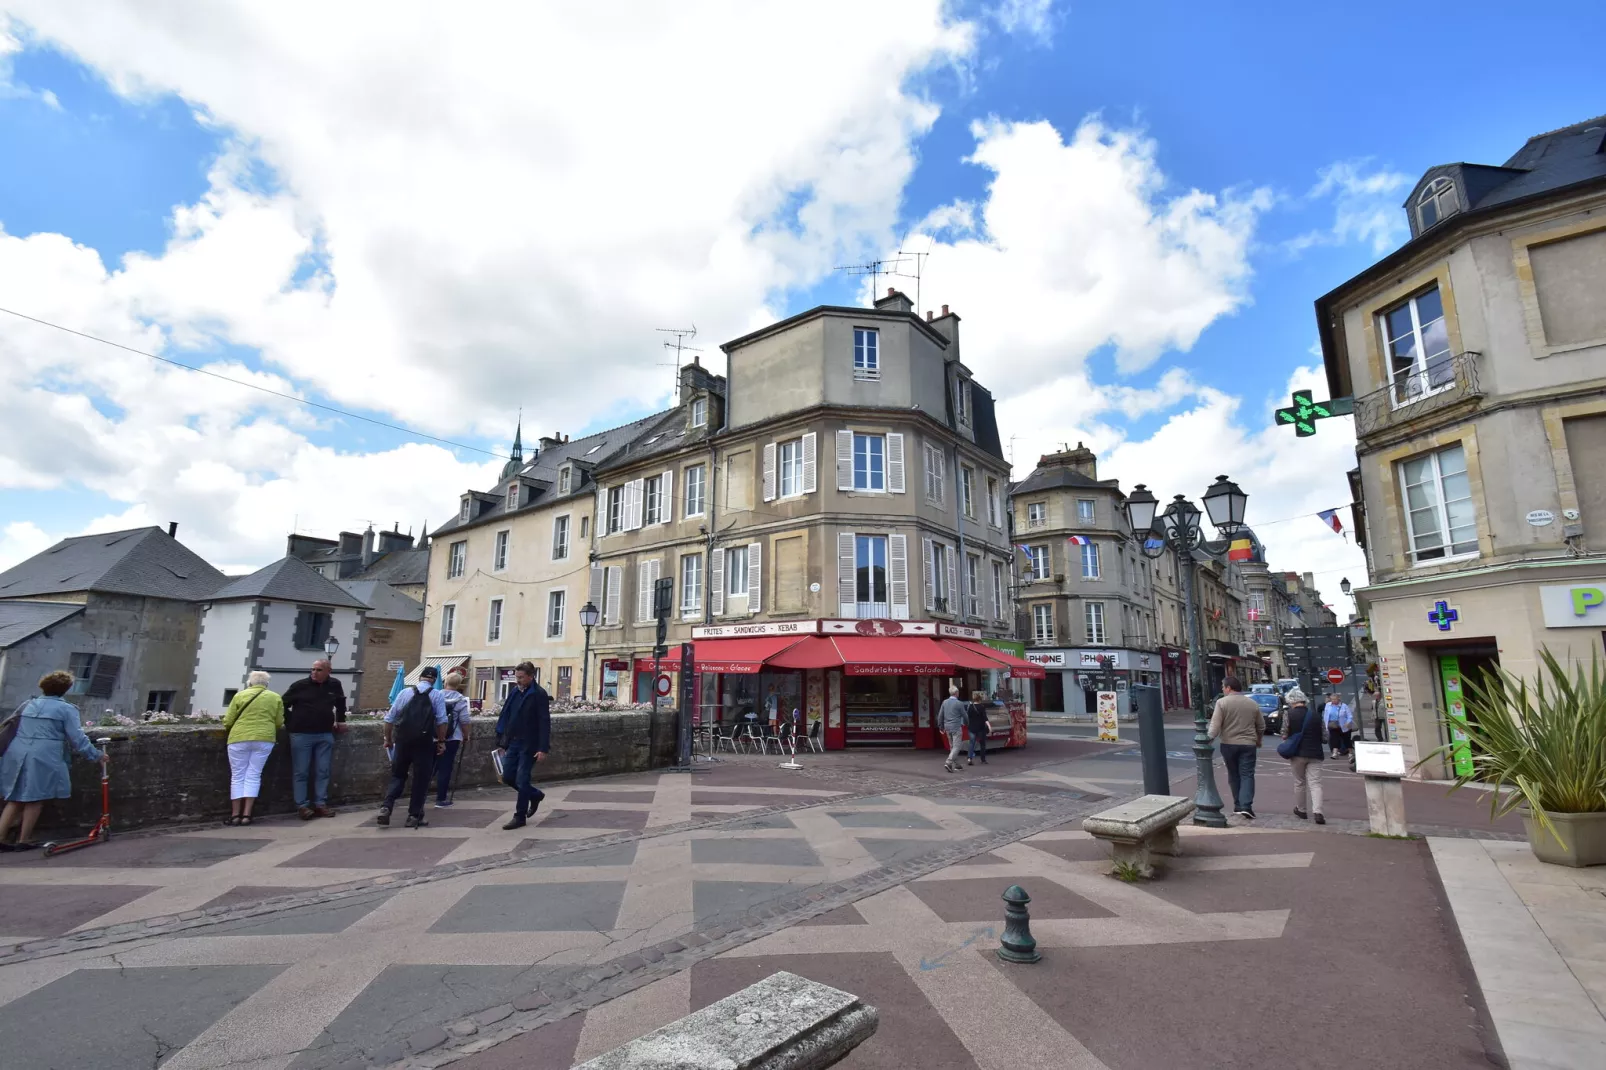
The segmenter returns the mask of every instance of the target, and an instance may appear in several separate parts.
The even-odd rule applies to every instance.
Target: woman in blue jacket
[[[83,732],[77,708],[61,698],[74,685],[73,674],[57,670],[39,680],[40,695],[23,706],[17,732],[0,761],[0,793],[7,801],[0,819],[0,851],[26,850],[39,846],[31,840],[45,800],[70,798],[71,786],[67,754],[68,746],[85,759],[105,763],[108,759]],[[13,844],[5,841],[20,813],[19,839]]]

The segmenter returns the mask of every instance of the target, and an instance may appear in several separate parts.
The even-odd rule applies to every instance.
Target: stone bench
[[[779,972],[684,1018],[580,1065],[576,1070],[818,1070],[835,1064],[877,1031],[879,1013],[853,995],[786,972]]]
[[[1174,856],[1181,854],[1177,826],[1195,811],[1194,801],[1183,797],[1149,794],[1085,819],[1082,828],[1097,839],[1109,841],[1113,849],[1113,862],[1118,866],[1123,863],[1134,865],[1141,876],[1150,878],[1155,873],[1151,854]]]

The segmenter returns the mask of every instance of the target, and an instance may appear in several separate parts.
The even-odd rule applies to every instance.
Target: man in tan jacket
[[[1229,786],[1237,815],[1251,820],[1255,817],[1252,807],[1255,787],[1255,773],[1258,750],[1263,739],[1264,717],[1258,705],[1242,692],[1243,684],[1236,676],[1228,675],[1223,680],[1221,697],[1215,705],[1208,731],[1210,739],[1219,739],[1222,758],[1226,766]]]

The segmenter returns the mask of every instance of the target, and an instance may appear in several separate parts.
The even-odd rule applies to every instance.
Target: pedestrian
[[[331,665],[327,659],[318,659],[312,664],[309,675],[292,683],[283,694],[286,725],[289,735],[294,800],[301,820],[335,816],[326,804],[335,732],[343,732],[347,713],[346,696],[339,680],[331,676]]]
[[[1374,730],[1374,739],[1378,742],[1386,742],[1385,727],[1385,706],[1374,685],[1369,681],[1365,688],[1366,700],[1370,705]]]
[[[448,714],[444,693],[434,687],[440,674],[434,666],[425,666],[421,672],[419,682],[399,693],[384,720],[384,744],[391,759],[392,778],[376,819],[378,826],[389,826],[393,806],[412,777],[406,828],[425,827],[424,803],[435,762],[444,752],[448,725]]]
[[[248,673],[245,689],[236,694],[223,718],[223,727],[227,733],[227,750],[231,773],[231,812],[228,825],[249,825],[253,823],[252,811],[261,786],[263,768],[275,745],[279,731],[285,727],[285,714],[281,696],[268,689],[271,675],[261,670]]]
[[[523,827],[538,809],[545,793],[534,786],[531,780],[534,764],[545,759],[550,748],[550,697],[536,680],[536,670],[532,662],[524,661],[515,668],[515,688],[510,691],[501,709],[496,728],[503,783],[517,791],[515,814],[502,829],[512,830]]]
[[[1284,753],[1285,742],[1278,751],[1290,760],[1294,779],[1294,815],[1304,821],[1313,812],[1316,824],[1326,824],[1322,809],[1321,765],[1326,753],[1320,715],[1310,709],[1306,695],[1296,687],[1287,692],[1289,710],[1282,733],[1286,740],[1296,735],[1300,737],[1290,753]]]
[[[1229,674],[1224,677],[1222,684],[1222,696],[1215,704],[1208,730],[1209,738],[1220,740],[1220,749],[1237,815],[1252,820],[1256,816],[1253,809],[1257,760],[1264,733],[1264,715],[1256,702],[1243,692],[1243,684],[1237,676]]]
[[[941,705],[939,711],[939,725],[941,730],[948,735],[949,751],[944,767],[947,772],[958,772],[957,762],[964,745],[963,734],[968,718],[967,704],[960,699],[960,687],[950,685],[949,696]]]
[[[970,738],[969,754],[966,765],[973,765],[978,752],[983,765],[988,763],[986,743],[991,731],[990,721],[987,716],[987,698],[984,692],[978,690],[973,692],[971,702],[967,707],[967,727]]]
[[[448,807],[452,805],[451,784],[459,753],[467,748],[471,735],[469,726],[471,719],[469,702],[462,691],[466,678],[462,672],[454,670],[446,675],[444,697],[448,712],[448,734],[444,752],[437,763],[436,774],[436,807]]]
[[[78,708],[61,698],[76,682],[72,673],[58,670],[46,674],[37,682],[41,695],[28,700],[19,710],[16,731],[0,760],[0,796],[6,800],[0,819],[0,852],[38,848],[32,837],[45,800],[71,798],[68,748],[87,760],[107,763],[108,757],[83,733]],[[21,817],[16,842],[6,842],[6,836]]]
[[[1324,721],[1328,729],[1329,741],[1332,752],[1331,757],[1336,758],[1349,755],[1352,747],[1352,740],[1355,723],[1352,711],[1335,690],[1327,695],[1324,716]]]

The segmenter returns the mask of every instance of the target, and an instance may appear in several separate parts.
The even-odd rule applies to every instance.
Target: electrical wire
[[[502,456],[493,451],[423,433],[407,427],[278,391],[152,353],[0,306],[0,312],[88,340],[110,346],[166,364],[309,407],[395,431],[419,439],[492,457]]]

